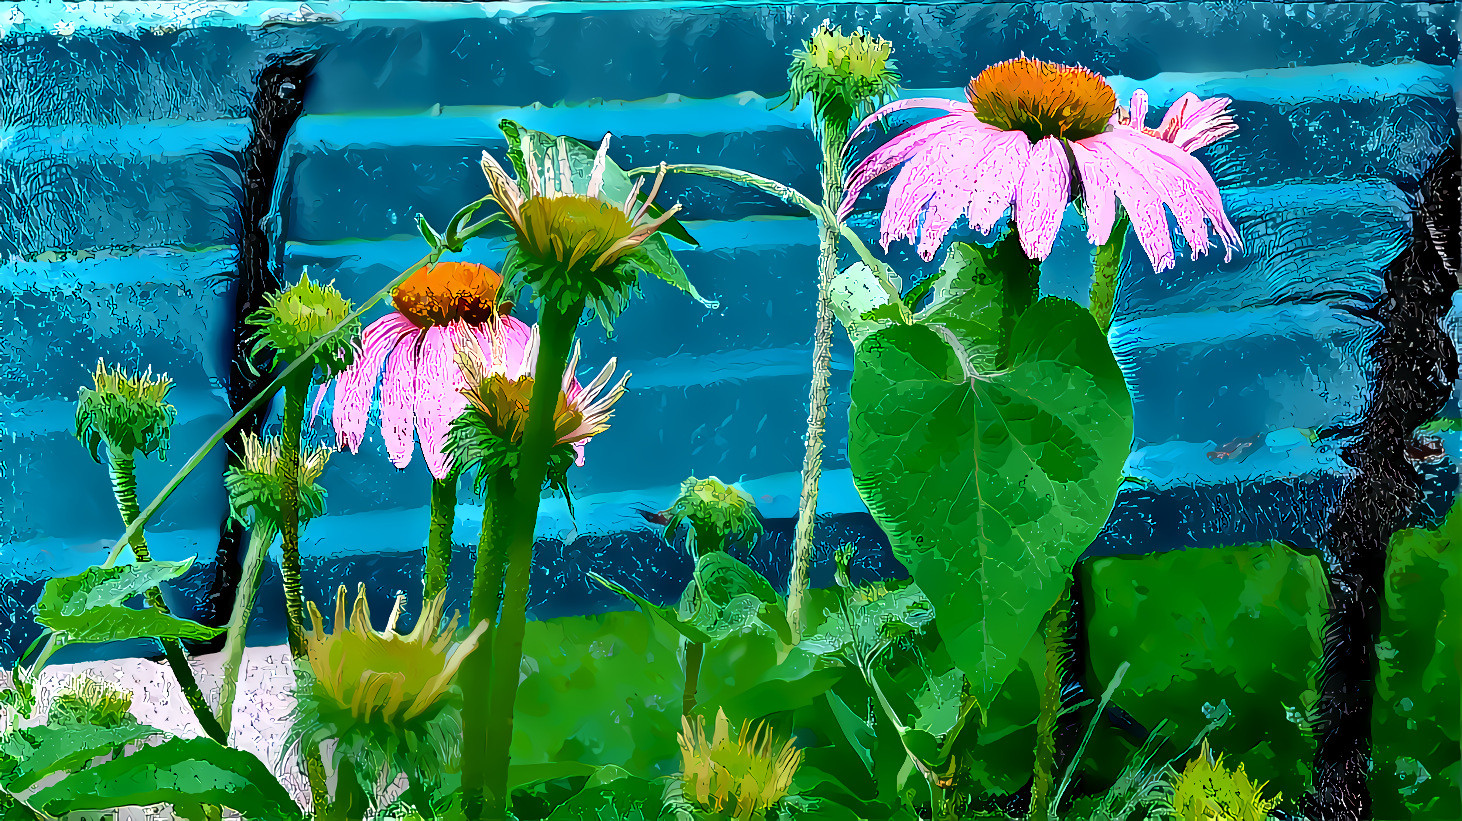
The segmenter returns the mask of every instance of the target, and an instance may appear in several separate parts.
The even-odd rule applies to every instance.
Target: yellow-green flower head
[[[525,174],[516,180],[485,150],[480,163],[491,189],[491,196],[515,231],[515,267],[521,267],[524,279],[543,297],[564,307],[586,299],[610,306],[621,303],[637,284],[641,246],[661,229],[681,208],[677,203],[656,216],[651,213],[667,167],[662,163],[646,200],[639,199],[644,177],[638,178],[625,200],[610,199],[603,190],[610,136],[606,134],[592,160],[587,179],[576,185],[570,148],[565,138],[559,137],[555,146],[538,156],[530,135],[524,132],[519,145]]]
[[[282,458],[282,445],[278,437],[265,441],[255,434],[247,432],[243,435],[240,464],[230,467],[225,473],[225,485],[228,491],[231,516],[242,524],[253,527],[265,527],[279,530],[283,520],[283,484],[280,478],[279,464]],[[299,516],[301,523],[324,514],[326,491],[315,482],[322,474],[332,450],[322,445],[314,450],[301,452],[298,479]]]
[[[49,707],[47,720],[49,724],[73,723],[109,728],[135,723],[135,719],[130,712],[133,695],[110,684],[86,675],[73,676],[66,686],[55,693]]]
[[[330,284],[321,284],[310,281],[307,274],[303,274],[298,283],[268,296],[265,305],[250,315],[247,321],[258,328],[254,335],[255,351],[272,352],[274,366],[281,366],[301,357],[310,346],[322,339],[328,340],[312,357],[312,366],[321,371],[320,378],[327,379],[337,375],[352,363],[355,351],[353,342],[360,330],[360,322],[354,321],[338,330],[334,329],[351,313],[352,303]]]
[[[758,722],[754,729],[750,721],[743,722],[739,734],[733,739],[725,712],[718,710],[712,735],[706,736],[704,716],[682,717],[681,747],[683,796],[704,811],[739,821],[764,818],[767,811],[787,794],[801,759],[801,753],[790,740],[776,739],[766,722]]]
[[[176,408],[165,400],[173,382],[165,375],[154,376],[150,369],[139,375],[130,375],[120,368],[110,368],[100,359],[93,374],[94,388],[79,388],[74,433],[89,449],[94,459],[100,461],[99,447],[104,441],[110,450],[119,455],[130,455],[135,452],[165,456],[171,423],[176,419]]]
[[[314,628],[305,637],[307,659],[319,694],[359,723],[378,722],[399,728],[443,703],[451,692],[455,674],[486,628],[484,620],[464,640],[453,647],[457,616],[439,633],[438,626],[444,609],[445,593],[439,594],[426,604],[412,631],[398,634],[395,627],[405,601],[399,595],[383,631],[374,630],[363,584],[359,585],[353,608],[347,613],[347,593],[344,584],[338,588],[333,634],[324,632],[321,614],[312,601],[308,607]]]
[[[725,484],[715,477],[700,479],[691,476],[682,483],[679,495],[669,509],[662,514],[666,519],[664,538],[672,544],[682,525],[688,524],[686,547],[692,556],[726,549],[734,542],[739,541],[749,547],[765,532],[754,501],[745,491]]]
[[[1174,818],[1184,821],[1265,821],[1282,800],[1282,795],[1278,794],[1267,800],[1262,794],[1267,782],[1256,784],[1246,775],[1243,764],[1231,771],[1225,766],[1221,755],[1215,759],[1205,740],[1198,756],[1188,763],[1173,783],[1173,795]]]
[[[900,78],[891,59],[892,43],[866,33],[860,28],[848,36],[825,21],[795,53],[789,72],[791,83],[790,99],[794,104],[810,94],[819,117],[847,120],[866,115],[896,92]]]

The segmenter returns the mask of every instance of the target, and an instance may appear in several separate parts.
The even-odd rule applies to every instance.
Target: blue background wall
[[[1085,65],[1108,76],[1122,100],[1142,86],[1159,112],[1184,91],[1234,97],[1240,134],[1204,152],[1247,248],[1229,264],[1211,256],[1157,276],[1141,252],[1126,259],[1112,336],[1136,396],[1132,483],[1092,554],[1214,546],[1272,538],[1313,545],[1344,475],[1339,441],[1307,432],[1353,421],[1367,403],[1370,320],[1357,313],[1382,293],[1381,272],[1410,236],[1409,190],[1455,130],[1456,16],[1447,4],[1107,3],[1103,4],[315,3],[343,22],[260,26],[275,4],[184,5],[185,25],[132,8],[116,12],[58,3],[21,3],[0,20],[0,574],[0,660],[9,660],[33,635],[26,618],[42,580],[98,562],[120,530],[104,471],[70,435],[75,393],[97,358],[169,372],[179,413],[169,463],[140,463],[146,497],[226,418],[235,257],[233,229],[254,77],[269,55],[329,45],[282,164],[276,242],[284,280],[306,268],[360,300],[425,251],[413,215],[437,224],[486,191],[475,157],[504,150],[498,119],[591,141],[613,131],[613,157],[624,166],[701,161],[746,168],[815,194],[817,152],[807,108],[780,106],[789,54],[823,18],[892,39],[907,94],[954,96],[985,65],[1022,54]],[[656,597],[678,592],[688,569],[635,511],[666,506],[687,474],[739,481],[757,498],[774,534],[754,562],[784,579],[805,426],[814,306],[816,232],[813,223],[781,203],[731,186],[673,178],[663,198],[680,201],[700,247],[678,254],[700,290],[722,303],[715,312],[654,281],[606,340],[594,324],[583,331],[586,364],[616,356],[636,374],[611,431],[589,445],[587,466],[574,472],[576,518],[559,501],[546,503],[532,601],[539,617],[619,605],[584,582],[585,571],[610,567]],[[305,532],[308,596],[365,579],[380,596],[416,588],[429,478],[419,456],[404,473],[391,468],[374,429],[360,455],[336,455],[324,479],[331,513]],[[815,582],[841,538],[882,547],[847,474],[845,433],[851,347],[838,331],[822,513],[830,515]],[[212,558],[225,508],[218,453],[162,509],[149,530],[155,555]],[[1042,278],[1046,291],[1086,302],[1090,253],[1072,215]],[[1451,463],[1432,466],[1431,510],[1445,505],[1456,478]],[[931,271],[903,246],[891,254],[908,284]],[[464,492],[457,540],[475,543],[477,512]],[[464,256],[497,266],[501,247],[485,241]],[[885,550],[866,553],[867,573],[896,571]],[[1254,447],[1234,459],[1209,456],[1238,439]],[[876,213],[854,216],[861,234],[876,235]],[[260,615],[278,612],[267,582]]]

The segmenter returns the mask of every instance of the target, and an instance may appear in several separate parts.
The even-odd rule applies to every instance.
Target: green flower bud
[[[278,367],[300,358],[310,346],[322,339],[328,340],[313,356],[311,366],[320,371],[319,378],[328,379],[339,374],[352,363],[355,351],[353,341],[360,331],[360,322],[353,321],[338,330],[334,329],[352,312],[352,303],[330,284],[324,285],[312,282],[303,273],[299,282],[269,296],[266,305],[251,314],[247,321],[258,328],[254,336],[255,352],[273,352],[273,365]]]
[[[229,468],[225,474],[225,485],[228,492],[231,518],[246,526],[280,529],[283,518],[283,483],[280,478],[279,464],[282,459],[282,443],[277,437],[266,442],[255,434],[246,432],[243,436],[240,464]],[[322,474],[332,450],[322,445],[313,451],[301,451],[298,479],[299,518],[302,523],[324,514],[326,491],[315,482]]]
[[[165,375],[154,376],[149,368],[143,375],[129,375],[120,368],[112,369],[99,359],[93,377],[95,387],[79,389],[74,433],[89,449],[94,459],[100,461],[99,447],[104,441],[115,454],[129,456],[135,452],[165,456],[171,425],[176,418],[176,408],[165,400],[173,382]]]
[[[686,548],[693,555],[727,549],[734,541],[753,546],[764,530],[753,499],[745,491],[726,485],[714,477],[701,480],[691,477],[682,482],[680,494],[664,515],[666,519],[664,538],[672,544],[682,524],[688,524]]]
[[[825,21],[795,53],[789,72],[791,83],[789,98],[794,105],[810,94],[818,118],[843,122],[867,115],[896,92],[900,78],[891,59],[892,44],[888,41],[868,34],[859,29],[849,36]]]

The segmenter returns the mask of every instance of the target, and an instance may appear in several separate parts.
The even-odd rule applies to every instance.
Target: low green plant
[[[53,695],[47,714],[47,722],[51,724],[87,724],[107,729],[115,728],[136,721],[130,711],[133,699],[132,694],[105,682],[87,675],[77,675]]]
[[[706,733],[705,716],[684,717],[680,735],[682,796],[708,818],[732,821],[758,821],[787,795],[802,756],[791,740],[777,737],[766,723],[745,721],[733,736],[725,712],[718,710],[711,733]]]
[[[1241,762],[1234,770],[1224,766],[1223,755],[1214,756],[1205,739],[1197,756],[1189,762],[1172,782],[1174,818],[1178,821],[1266,821],[1271,810],[1279,805],[1282,796],[1277,794],[1272,798],[1265,798],[1262,792],[1267,783],[1254,783],[1247,775]]]

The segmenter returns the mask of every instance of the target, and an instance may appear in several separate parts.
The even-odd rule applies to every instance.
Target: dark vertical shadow
[[[1375,646],[1380,628],[1387,545],[1422,496],[1422,475],[1407,453],[1415,448],[1415,428],[1431,419],[1449,398],[1458,375],[1457,352],[1440,324],[1458,287],[1458,136],[1454,133],[1451,146],[1426,175],[1414,197],[1413,231],[1409,246],[1385,269],[1386,292],[1376,310],[1381,328],[1371,349],[1375,372],[1373,393],[1356,441],[1342,452],[1346,461],[1358,470],[1334,511],[1324,545],[1328,568],[1329,610],[1316,719],[1318,738],[1312,793],[1305,798],[1305,813],[1315,821],[1359,821],[1370,818],[1371,725],[1376,671]]]
[[[242,193],[235,232],[238,249],[237,272],[234,287],[232,346],[227,393],[231,412],[236,413],[265,387],[273,376],[267,358],[252,356],[249,340],[253,330],[245,319],[264,303],[265,296],[281,286],[277,261],[271,262],[272,235],[283,227],[272,225],[280,216],[272,214],[275,189],[286,139],[302,112],[307,87],[320,54],[314,51],[272,57],[261,70],[250,111],[251,135],[243,156]],[[232,609],[241,572],[240,555],[245,529],[228,518],[222,523],[212,578],[206,595],[207,611],[215,625],[225,625]],[[223,440],[229,451],[229,464],[233,466],[244,432],[260,433],[268,411],[266,402],[247,415]],[[221,646],[222,636],[212,644]]]

